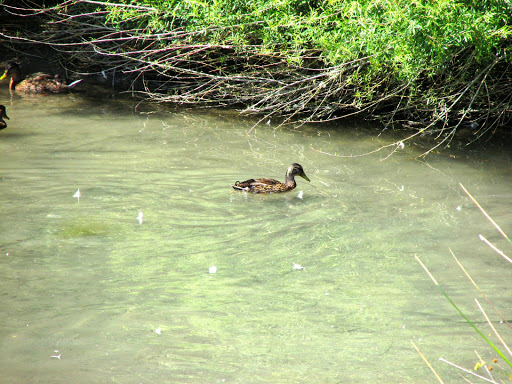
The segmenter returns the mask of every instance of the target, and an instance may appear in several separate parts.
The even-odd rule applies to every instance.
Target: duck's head
[[[306,175],[301,165],[297,163],[292,163],[294,164],[291,164],[287,171],[287,176],[299,176],[305,179],[309,182],[310,182],[310,180]]]
[[[5,67],[5,70],[3,74],[0,78],[0,81],[4,79],[8,76],[15,77],[19,78],[21,76],[21,72],[19,64],[13,61],[8,61]]]

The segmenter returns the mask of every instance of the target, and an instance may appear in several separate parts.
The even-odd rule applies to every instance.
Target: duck
[[[235,190],[256,193],[264,193],[266,194],[287,192],[293,190],[296,186],[295,176],[299,176],[310,182],[310,180],[306,175],[301,164],[293,163],[288,168],[286,174],[284,183],[270,178],[249,179],[245,181],[236,181],[234,185],[231,185]]]
[[[9,118],[6,114],[6,108],[4,105],[0,105],[0,130],[4,129],[7,127],[7,123],[2,119],[9,119]]]
[[[2,80],[10,76],[10,80],[9,87],[11,91],[17,90],[15,91],[31,94],[38,94],[61,93],[67,92],[82,80],[78,80],[68,85],[61,79],[59,75],[52,75],[40,72],[29,75],[24,79],[23,78],[19,64],[13,61],[9,61],[6,65],[4,74],[0,78]]]

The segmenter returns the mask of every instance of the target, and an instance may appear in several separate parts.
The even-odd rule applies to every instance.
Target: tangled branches
[[[23,45],[40,44],[51,48],[67,66],[82,76],[108,76],[125,90],[162,103],[240,108],[244,113],[262,115],[261,122],[276,116],[282,124],[331,121],[354,115],[381,120],[385,124],[406,126],[422,134],[436,134],[440,145],[450,140],[461,126],[472,131],[476,138],[505,125],[512,117],[512,66],[501,56],[482,69],[473,64],[471,47],[461,49],[444,72],[431,76],[419,76],[417,81],[398,80],[390,68],[372,69],[372,54],[335,65],[327,65],[322,50],[311,48],[292,51],[278,48],[268,49],[260,43],[251,44],[215,43],[215,36],[222,28],[217,26],[195,29],[188,28],[186,21],[170,24],[170,28],[156,32],[140,19],[150,14],[160,19],[167,15],[157,8],[83,0],[69,0],[51,8],[34,8],[5,5],[3,17],[16,20],[16,26],[5,24],[0,36],[9,41],[11,49],[23,51]],[[129,11],[131,16],[115,24],[115,11]],[[26,23],[23,32],[18,29],[26,20],[37,21],[43,28],[32,28],[33,22]],[[230,26],[230,29],[247,28],[247,24]]]

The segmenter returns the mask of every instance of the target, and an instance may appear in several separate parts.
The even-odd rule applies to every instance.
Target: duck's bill
[[[7,71],[3,72],[5,73],[0,77],[0,80],[4,80],[7,76]]]
[[[309,182],[310,182],[310,180],[305,174],[301,174],[303,175],[299,175],[305,179]]]

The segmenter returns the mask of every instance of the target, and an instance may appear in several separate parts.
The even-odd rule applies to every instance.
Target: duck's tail
[[[247,191],[248,189],[249,188],[245,188],[238,186],[236,183],[235,185],[231,185],[233,189],[240,191]]]
[[[74,87],[81,82],[82,82],[83,79],[79,79],[75,81],[74,81],[68,85],[68,88],[72,88]]]

